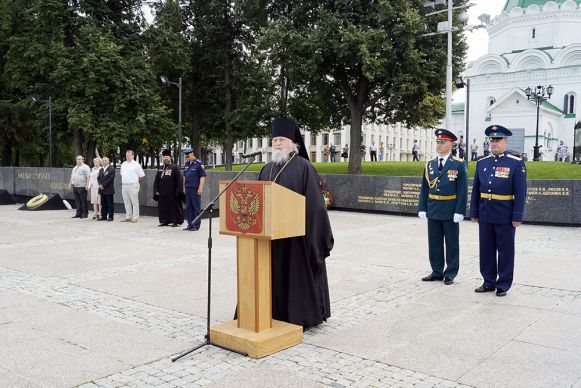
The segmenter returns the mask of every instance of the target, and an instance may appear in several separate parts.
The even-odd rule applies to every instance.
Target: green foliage
[[[530,161],[526,162],[527,170],[527,179],[532,180],[581,180],[581,166],[568,163],[556,162],[534,162]],[[363,175],[404,176],[418,177],[422,176],[425,166],[425,162],[363,162],[362,167]],[[348,163],[344,162],[339,162],[335,163],[312,163],[317,171],[322,174],[347,174],[348,170]],[[473,178],[475,170],[476,162],[469,162],[469,176]],[[264,164],[253,164],[247,171],[260,171]],[[238,171],[242,169],[243,165],[236,165],[233,170]],[[222,168],[216,168],[217,171],[224,169]]]
[[[351,122],[351,136],[350,173],[361,173],[361,159],[358,151],[361,140],[361,126],[364,119],[387,123],[403,122],[411,126],[420,125],[432,125],[443,116],[444,102],[440,97],[445,88],[446,41],[439,36],[434,39],[422,38],[424,19],[422,6],[424,2],[413,0],[341,0],[326,2],[304,0],[294,2],[294,6],[281,15],[277,15],[264,31],[264,43],[272,42],[268,50],[271,60],[282,64],[288,72],[293,92],[299,90],[299,98],[318,102],[327,119],[327,123]],[[461,64],[465,48],[461,40],[456,40],[456,63]],[[312,131],[319,127],[298,116]],[[308,116],[305,109],[297,109],[296,113],[302,116]]]
[[[97,147],[102,155],[114,156],[121,149],[130,147],[143,155],[152,155],[175,136],[176,127],[162,101],[149,58],[145,55],[141,9],[142,1],[106,2],[91,0],[68,2],[60,0],[35,0],[30,2],[18,1],[12,9],[11,18],[2,17],[0,30],[8,43],[0,52],[5,60],[5,65],[0,73],[2,95],[8,94],[8,99],[13,105],[35,96],[39,99],[53,98],[53,139],[64,139],[56,143],[56,165],[60,165],[74,154],[84,154],[91,159]],[[44,133],[47,121],[45,112],[35,127],[39,139],[31,143],[44,146],[46,137]],[[21,144],[15,140],[9,147],[20,151]],[[29,111],[34,112],[41,108],[28,104]],[[37,160],[25,160],[25,164],[37,163]],[[6,0],[1,0],[1,7],[6,7]],[[28,143],[27,148],[35,147]]]
[[[160,0],[148,3],[154,10],[154,22],[147,26],[143,13],[144,0],[109,1],[95,0],[0,0],[0,96],[2,115],[0,141],[3,163],[29,165],[46,163],[35,154],[45,147],[47,135],[47,107],[32,104],[31,97],[53,100],[53,142],[55,146],[55,166],[70,161],[73,154],[82,153],[91,159],[96,147],[101,155],[124,154],[125,149],[132,147],[139,155],[156,159],[160,149],[177,143],[178,88],[164,88],[159,79],[162,74],[175,83],[181,77],[183,81],[183,140],[190,143],[201,157],[203,148],[221,146],[229,162],[234,141],[269,134],[271,118],[278,116],[294,116],[303,128],[315,132],[351,125],[350,173],[360,173],[361,126],[365,120],[388,123],[404,122],[411,126],[431,126],[445,114],[443,97],[446,51],[446,37],[420,38],[424,23],[435,24],[445,16],[424,17],[421,0],[339,0],[328,2],[309,0]],[[461,70],[465,44],[462,39],[456,39],[454,50],[455,71]]]

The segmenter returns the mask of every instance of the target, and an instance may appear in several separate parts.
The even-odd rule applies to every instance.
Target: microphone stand
[[[187,355],[205,346],[211,345],[217,347],[246,356],[249,354],[242,352],[211,342],[210,331],[211,292],[211,269],[212,247],[212,223],[213,209],[216,202],[222,195],[249,167],[255,160],[256,155],[252,155],[250,160],[246,165],[226,186],[215,198],[208,203],[208,204],[194,220],[191,224],[195,224],[206,212],[209,216],[208,239],[208,269],[207,312],[207,332],[205,336],[205,342],[171,359],[174,362]]]

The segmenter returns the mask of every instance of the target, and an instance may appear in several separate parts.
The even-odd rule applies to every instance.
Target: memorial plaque
[[[422,177],[363,176],[333,175],[320,174],[324,189],[329,191],[333,197],[335,209],[416,215]],[[530,222],[549,224],[581,225],[581,180],[529,180],[524,220]],[[15,195],[32,197],[42,193],[58,193],[64,198],[73,200],[73,193],[67,189],[72,169],[0,167],[0,187]],[[202,202],[202,207],[218,194],[218,181],[232,179],[237,172],[208,171]],[[139,196],[142,207],[155,211],[157,204],[152,198],[153,183],[157,169],[144,170],[146,175],[141,185]],[[122,207],[121,180],[119,169],[116,169],[114,201]],[[246,172],[241,176],[241,180],[257,180],[258,172]],[[471,179],[468,188],[468,206],[469,208],[472,189]]]

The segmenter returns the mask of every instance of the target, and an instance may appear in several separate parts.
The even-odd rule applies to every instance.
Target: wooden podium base
[[[212,342],[222,346],[242,352],[247,353],[249,357],[256,358],[261,358],[279,351],[301,343],[303,338],[303,328],[300,326],[276,320],[272,320],[272,328],[257,333],[253,331],[237,327],[237,321],[236,320],[213,326],[210,330],[210,337]]]

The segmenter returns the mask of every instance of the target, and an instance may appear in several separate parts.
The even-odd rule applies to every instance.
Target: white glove
[[[422,211],[418,212],[418,215],[420,219],[425,220],[427,217],[426,212]]]
[[[459,222],[464,220],[464,215],[455,213],[453,219],[454,223],[459,223]]]

